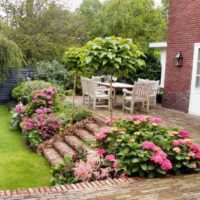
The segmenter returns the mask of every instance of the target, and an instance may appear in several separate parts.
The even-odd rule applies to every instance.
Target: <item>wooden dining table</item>
[[[112,88],[114,91],[114,102],[116,105],[116,91],[120,89],[120,90],[127,89],[132,89],[133,87],[133,85],[131,84],[122,83],[118,82],[113,82],[112,84]],[[108,82],[97,82],[98,85],[105,86],[109,88],[110,87],[110,83]]]

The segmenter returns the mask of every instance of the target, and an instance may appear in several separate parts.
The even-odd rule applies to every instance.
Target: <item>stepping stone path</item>
[[[75,124],[70,128],[63,133],[59,135],[54,136],[53,138],[39,145],[37,149],[38,153],[43,154],[44,156],[48,161],[51,165],[56,165],[61,164],[64,162],[64,158],[67,156],[73,157],[77,155],[78,152],[83,152],[83,151],[87,152],[91,150],[92,150],[89,144],[95,141],[95,133],[99,131],[101,128],[106,126],[106,119],[99,116],[93,116]]]

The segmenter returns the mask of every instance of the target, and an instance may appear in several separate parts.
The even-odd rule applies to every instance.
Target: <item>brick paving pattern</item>
[[[45,187],[37,189],[20,190],[8,191],[4,194],[5,193],[0,192],[0,196],[2,200],[16,200],[25,199],[36,200],[40,199],[45,200],[95,200],[155,200],[200,200],[200,192],[199,188],[200,182],[200,176],[195,174],[194,175],[180,176],[168,178],[139,181],[133,180],[135,179],[129,180],[125,179],[101,181],[96,181],[92,183],[82,183],[78,184],[66,185],[54,187]]]

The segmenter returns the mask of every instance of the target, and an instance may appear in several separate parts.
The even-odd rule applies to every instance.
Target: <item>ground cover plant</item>
[[[15,88],[12,93],[14,98],[19,102],[11,112],[12,114],[12,118],[11,123],[14,128],[22,130],[22,135],[25,140],[30,147],[34,149],[41,143],[45,140],[49,139],[56,134],[61,133],[64,129],[69,127],[73,123],[80,121],[90,116],[91,112],[85,109],[74,106],[70,103],[65,100],[64,90],[61,88],[50,83],[42,81],[28,81],[22,83]]]
[[[0,189],[3,190],[7,189],[26,188],[44,186],[50,185],[50,177],[51,179],[50,168],[48,162],[41,156],[36,154],[27,148],[21,138],[20,131],[16,130],[10,129],[10,122],[11,116],[8,107],[4,105],[0,105],[0,138],[1,136],[0,145],[0,158],[1,156],[0,163]]]

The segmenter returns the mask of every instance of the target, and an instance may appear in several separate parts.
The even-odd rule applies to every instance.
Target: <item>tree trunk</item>
[[[73,93],[73,97],[72,101],[73,107],[75,103],[76,89],[77,77],[77,74],[75,74],[74,79]]]
[[[113,111],[112,98],[113,100],[112,93],[112,77],[113,77],[111,74],[110,79],[110,89],[109,96],[110,102],[109,106],[110,118],[111,120],[113,117]]]

